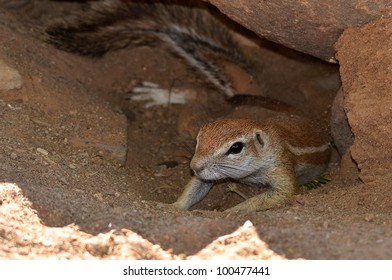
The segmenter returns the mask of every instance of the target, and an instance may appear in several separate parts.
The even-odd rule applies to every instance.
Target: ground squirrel
[[[186,186],[182,194],[174,204],[178,209],[188,209],[205,197],[212,186],[218,182],[229,179],[245,184],[269,187],[266,192],[248,199],[234,207],[227,210],[228,212],[243,213],[266,210],[286,202],[293,194],[297,185],[307,183],[321,174],[327,167],[330,155],[330,143],[323,137],[323,133],[307,119],[299,116],[281,114],[280,116],[272,117],[261,122],[248,119],[223,119],[204,125],[198,133],[196,149],[190,165],[195,175]]]

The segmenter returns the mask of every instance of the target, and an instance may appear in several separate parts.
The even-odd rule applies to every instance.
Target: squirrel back
[[[89,3],[88,8],[59,20],[47,28],[45,40],[63,50],[89,56],[98,57],[102,56],[109,51],[124,48],[128,46],[139,46],[143,45],[154,46],[161,43],[173,53],[185,60],[187,64],[218,89],[230,97],[234,95],[229,79],[219,65],[219,60],[225,60],[238,65],[244,69],[248,69],[248,63],[236,42],[233,38],[226,19],[215,16],[211,13],[211,5],[198,1],[178,1],[174,0],[160,1],[103,0]]]

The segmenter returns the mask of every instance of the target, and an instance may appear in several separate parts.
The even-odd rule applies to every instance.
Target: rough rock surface
[[[331,109],[331,120],[330,124],[331,128],[331,134],[333,138],[333,141],[340,155],[343,156],[353,143],[353,135],[350,128],[344,108],[344,96],[341,88],[336,95],[333,102]]]
[[[0,90],[4,90],[17,89],[21,87],[23,83],[22,77],[21,76],[17,70],[12,68],[6,64],[3,60],[0,59]]]
[[[330,62],[335,62],[335,51],[333,46],[344,29],[353,26],[359,26],[378,18],[391,16],[392,10],[392,1],[388,0],[377,0],[379,1],[365,0],[361,1],[355,0],[349,0],[345,1],[337,0],[328,0],[324,1],[314,0],[279,0],[271,1],[249,0],[234,1],[220,0],[208,0],[229,17],[257,34],[270,40],[284,45],[288,47],[317,57]]]
[[[391,133],[392,129],[392,55],[390,51],[392,47],[392,19],[383,19],[372,22],[361,28],[348,29],[339,40],[336,46],[337,50],[337,58],[339,59],[341,75],[345,97],[345,108],[351,128],[355,136],[354,144],[351,148],[351,153],[360,170],[360,178],[365,182],[373,182],[382,177],[386,178],[391,175],[392,149]]]

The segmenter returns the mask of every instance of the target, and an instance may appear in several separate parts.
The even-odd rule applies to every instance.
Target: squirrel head
[[[229,178],[234,179],[240,179],[246,177],[259,170],[261,166],[264,150],[268,148],[269,143],[269,139],[265,132],[260,129],[260,125],[255,121],[247,119],[223,119],[204,125],[200,130],[197,137],[197,143],[194,155],[190,165],[196,176],[203,180],[212,181]]]

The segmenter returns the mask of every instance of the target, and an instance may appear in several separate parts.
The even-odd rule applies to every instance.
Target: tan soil
[[[164,88],[190,89],[197,92],[199,113],[212,119],[227,112],[230,108],[219,93],[195,81],[181,62],[163,50],[146,48],[127,49],[111,53],[101,59],[95,60],[62,52],[43,42],[40,33],[47,20],[76,4],[42,2],[25,10],[0,10],[0,60],[20,73],[23,83],[21,88],[0,91],[0,258],[54,258],[145,259],[198,259],[226,258],[263,259],[292,258],[323,259],[387,259],[392,257],[391,206],[389,183],[379,178],[377,185],[365,185],[356,179],[356,171],[345,167],[340,170],[336,164],[331,165],[332,182],[311,191],[302,190],[289,204],[281,208],[244,216],[226,216],[220,211],[241,201],[237,194],[228,192],[224,186],[216,186],[202,202],[191,211],[178,211],[166,204],[175,200],[190,177],[189,162],[195,142],[182,129],[190,129],[189,112],[192,108],[180,105],[160,106],[145,109],[143,104],[123,100],[124,96],[138,80],[152,81]],[[263,93],[298,107],[313,117],[328,121],[330,105],[340,85],[338,68],[288,50],[264,43],[264,48],[248,47],[251,57],[255,58],[255,72],[263,87]],[[247,219],[253,223],[254,227],[242,226]],[[242,185],[243,192],[251,193],[255,191]]]

